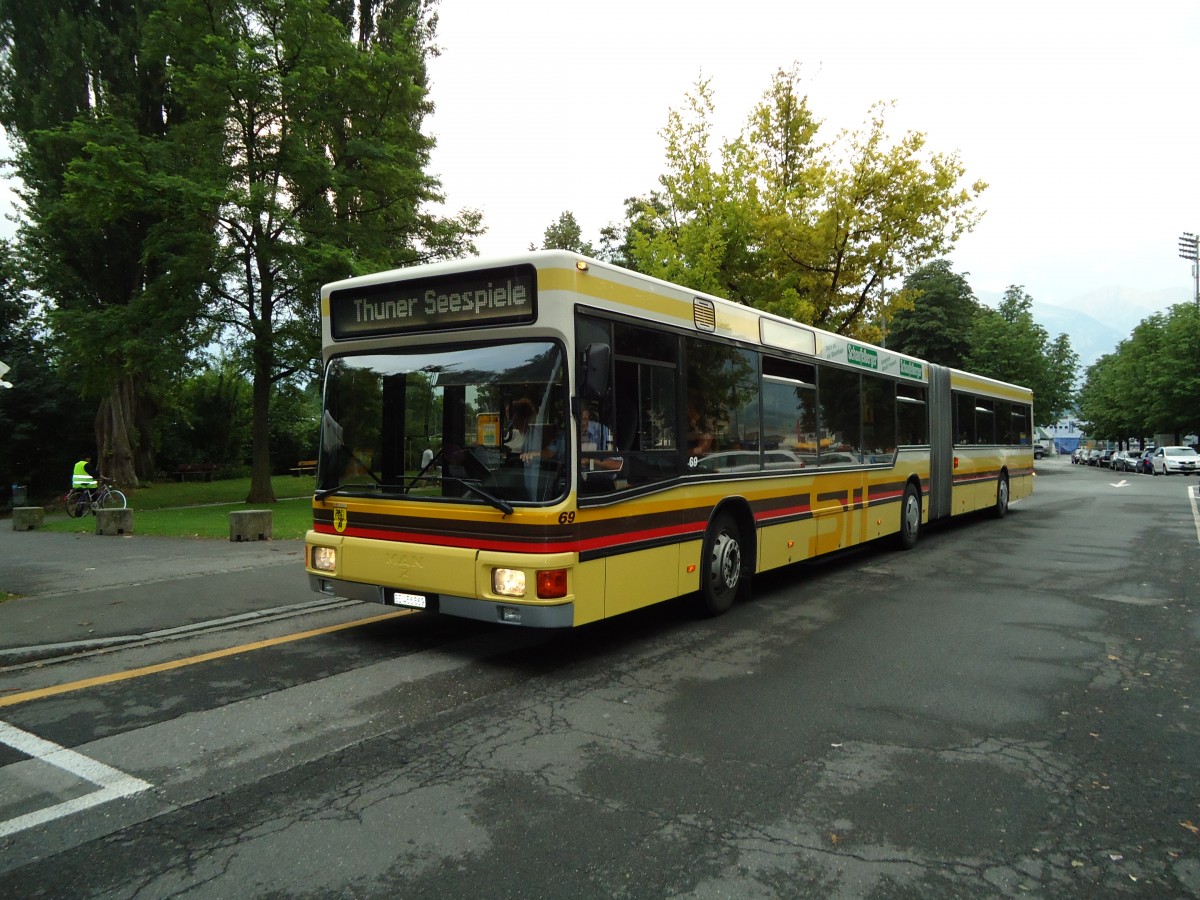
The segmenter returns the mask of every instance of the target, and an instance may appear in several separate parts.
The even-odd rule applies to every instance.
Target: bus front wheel
[[[749,574],[744,571],[742,540],[739,528],[733,518],[725,513],[716,518],[709,528],[704,541],[701,576],[701,611],[709,616],[719,615],[729,610],[738,596],[748,594]]]

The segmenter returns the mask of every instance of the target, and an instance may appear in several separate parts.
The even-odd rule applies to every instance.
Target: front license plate
[[[397,591],[392,591],[391,596],[392,604],[411,608],[424,609],[427,607],[427,599],[424,595],[414,594]]]

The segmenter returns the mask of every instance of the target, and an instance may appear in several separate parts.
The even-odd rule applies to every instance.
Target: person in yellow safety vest
[[[85,490],[90,491],[99,487],[97,479],[88,471],[88,467],[92,461],[91,455],[85,455],[82,459],[77,462],[74,467],[72,479],[72,488],[78,490]]]

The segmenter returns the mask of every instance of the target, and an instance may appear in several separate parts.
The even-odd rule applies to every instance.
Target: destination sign
[[[536,270],[530,264],[339,289],[330,293],[329,302],[332,337],[339,339],[507,324],[534,321],[536,314]]]

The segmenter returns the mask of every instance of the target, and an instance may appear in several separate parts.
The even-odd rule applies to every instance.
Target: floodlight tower
[[[1200,306],[1200,239],[1196,234],[1185,232],[1179,239],[1179,256],[1193,262],[1192,270],[1196,285],[1195,298],[1196,305]]]

